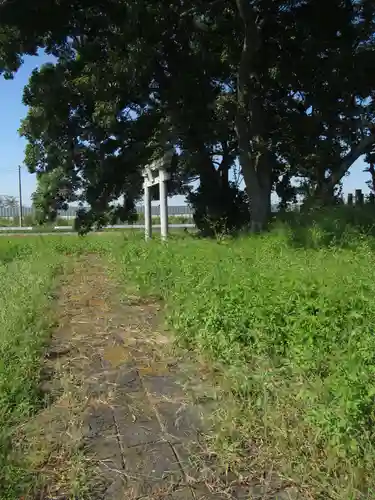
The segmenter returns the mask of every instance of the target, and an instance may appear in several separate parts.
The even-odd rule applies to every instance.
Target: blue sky
[[[22,164],[24,156],[25,141],[19,137],[18,130],[21,119],[27,114],[27,109],[22,103],[22,98],[23,88],[27,83],[32,70],[45,62],[49,60],[44,54],[38,57],[26,57],[23,65],[15,76],[14,80],[7,81],[0,77],[0,107],[1,111],[0,118],[0,194],[5,195],[18,196],[18,178],[17,169],[18,165]],[[35,188],[35,176],[28,173],[24,166],[22,172],[22,182],[24,203],[29,205],[31,196]]]
[[[0,195],[18,196],[18,183],[17,166],[23,163],[25,141],[19,137],[18,132],[20,121],[26,114],[27,108],[21,103],[23,88],[27,83],[32,70],[42,64],[52,59],[42,54],[37,57],[26,57],[23,65],[12,81],[6,81],[0,76]],[[365,183],[368,178],[368,174],[363,173],[364,165],[363,160],[358,160],[352,167],[350,175],[344,182],[344,193],[352,192],[357,188],[361,188],[365,192],[369,192]],[[30,204],[32,194],[36,185],[35,176],[28,173],[25,166],[22,170],[22,183],[24,204]],[[172,200],[172,204],[180,204],[184,198],[179,196]]]

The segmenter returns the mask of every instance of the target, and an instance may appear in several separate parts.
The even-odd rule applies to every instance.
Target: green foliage
[[[39,184],[35,199],[42,220],[53,218],[59,205],[77,198],[89,204],[90,210],[80,212],[81,217],[77,224],[83,233],[113,214],[107,208],[123,194],[133,201],[141,196],[141,169],[151,159],[159,158],[166,143],[179,147],[174,169],[173,189],[185,194],[189,181],[199,180],[208,205],[211,192],[218,192],[219,179],[226,176],[239,158],[255,227],[265,227],[271,189],[276,186],[286,204],[295,194],[290,182],[291,177],[300,177],[309,187],[315,199],[326,202],[332,198],[334,190],[355,160],[364,154],[371,154],[373,142],[374,104],[373,72],[375,8],[372,0],[332,1],[324,7],[325,16],[322,20],[322,0],[290,1],[248,0],[193,0],[168,2],[132,1],[42,1],[11,0],[0,4],[0,72],[9,78],[20,67],[23,54],[35,54],[40,47],[56,57],[56,63],[45,65],[33,72],[24,93],[24,104],[30,108],[19,132],[28,140],[25,161],[30,171],[38,173]],[[196,218],[203,220],[200,208]],[[233,210],[238,209],[232,196]]]
[[[221,363],[223,372],[230,380],[230,385],[239,413],[226,429],[227,447],[220,450],[227,467],[235,467],[240,455],[243,461],[252,460],[252,469],[257,459],[245,451],[250,441],[259,447],[261,456],[267,450],[270,466],[278,465],[283,473],[301,486],[312,489],[317,498],[360,498],[360,490],[367,499],[371,488],[375,486],[372,472],[375,464],[373,399],[375,391],[374,381],[375,365],[375,313],[372,305],[374,292],[372,239],[358,239],[355,249],[329,248],[306,249],[290,247],[288,234],[272,232],[264,236],[216,243],[202,240],[176,239],[165,245],[126,242],[118,256],[122,267],[123,279],[135,281],[143,293],[152,293],[166,300],[168,321],[178,333],[178,340]],[[230,449],[236,450],[233,462],[228,454]]]
[[[194,221],[197,227],[203,235],[208,236],[231,233],[235,230],[242,229],[248,225],[250,220],[250,216],[248,208],[248,200],[246,194],[231,183],[227,186],[219,188],[215,190],[211,189],[207,191],[201,187],[189,194],[188,200],[194,210]]]
[[[366,238],[369,236],[375,237],[375,208],[373,204],[368,203],[357,206],[340,205],[312,210],[306,213],[291,212],[281,213],[276,216],[274,222],[274,228],[285,234],[293,246],[309,248],[333,247],[350,248],[355,248],[365,240],[372,249],[374,241]]]

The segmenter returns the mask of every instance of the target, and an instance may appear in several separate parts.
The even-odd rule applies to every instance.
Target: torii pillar
[[[166,241],[168,236],[168,197],[167,182],[170,178],[170,174],[166,171],[171,162],[174,152],[173,150],[166,152],[164,157],[146,166],[143,173],[144,179],[144,195],[145,217],[145,240],[147,241],[152,238],[152,223],[151,200],[151,195],[150,190],[152,186],[159,184],[160,211],[161,233],[161,237],[163,241]],[[158,172],[158,176],[155,176],[155,172]]]

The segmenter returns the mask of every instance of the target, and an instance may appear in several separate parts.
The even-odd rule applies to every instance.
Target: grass
[[[1,324],[0,413],[5,423],[0,442],[1,464],[0,498],[13,499],[23,486],[26,473],[5,449],[14,430],[42,404],[38,395],[38,366],[48,334],[49,322],[44,319],[56,274],[67,253],[70,257],[98,251],[116,267],[118,281],[131,283],[142,294],[155,296],[165,301],[167,320],[174,330],[181,346],[196,350],[212,363],[219,396],[223,401],[215,415],[216,427],[207,442],[220,462],[247,481],[260,482],[276,473],[282,483],[295,485],[303,499],[362,500],[375,498],[375,449],[374,445],[375,395],[375,309],[373,305],[375,286],[373,267],[374,241],[370,217],[361,226],[353,215],[340,218],[339,211],[310,220],[308,224],[299,220],[278,224],[266,235],[216,241],[175,235],[164,245],[156,240],[145,245],[141,234],[91,236],[85,239],[59,236],[0,241]]]
[[[48,334],[52,319],[52,315],[46,314],[57,274],[60,270],[61,260],[56,254],[52,256],[38,241],[30,242],[8,241],[0,240],[0,410],[1,429],[0,434],[0,498],[5,500],[17,498],[17,493],[21,494],[30,479],[30,475],[24,470],[23,461],[12,448],[11,443],[18,428],[41,404],[41,398],[38,390],[41,354],[48,338]]]
[[[220,367],[220,387],[224,401],[217,416],[218,424],[211,443],[221,460],[231,469],[253,481],[265,471],[276,470],[286,483],[295,484],[306,498],[358,499],[375,497],[374,399],[375,395],[375,310],[372,306],[375,289],[373,269],[373,240],[353,232],[326,244],[330,234],[321,227],[316,228],[305,241],[308,245],[296,245],[290,228],[279,229],[260,237],[218,242],[200,240],[174,239],[164,246],[154,243],[146,246],[140,242],[126,243],[119,253],[124,280],[132,280],[143,294],[155,294],[165,300],[168,320],[183,345],[203,353]]]
[[[21,445],[24,430],[37,412],[43,409],[47,402],[40,389],[42,362],[55,321],[53,306],[55,291],[59,283],[59,277],[72,260],[66,256],[75,257],[83,253],[104,252],[110,245],[111,238],[109,234],[105,243],[99,238],[83,240],[79,238],[56,236],[52,237],[0,238],[0,420],[1,424],[0,437],[0,499],[5,500],[17,500],[26,492],[33,489],[39,480],[38,474],[34,470],[35,458],[29,457]],[[112,235],[114,242],[117,237]]]

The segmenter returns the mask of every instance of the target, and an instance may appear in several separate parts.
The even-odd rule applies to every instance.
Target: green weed
[[[358,239],[354,248],[312,245],[308,248],[291,246],[289,234],[278,231],[264,236],[217,242],[196,239],[172,240],[166,245],[156,243],[126,242],[119,254],[124,279],[136,282],[141,292],[155,294],[165,299],[168,320],[176,331],[180,342],[203,352],[222,366],[224,398],[233,400],[233,404],[223,404],[219,417],[220,424],[214,437],[215,447],[224,462],[242,474],[244,469],[253,475],[266,467],[272,468],[315,498],[371,498],[370,490],[375,488],[374,409],[375,385],[375,309],[372,305],[375,289],[372,243],[369,239]]]
[[[176,332],[179,343],[204,353],[219,368],[216,377],[222,402],[215,416],[217,425],[208,442],[224,465],[252,482],[276,472],[282,481],[296,485],[303,499],[371,500],[375,489],[374,408],[375,386],[375,309],[372,305],[375,289],[373,266],[373,242],[369,222],[360,227],[347,223],[337,211],[332,218],[312,219],[310,226],[300,222],[278,224],[266,235],[218,241],[172,236],[166,245],[156,240],[145,244],[140,233],[110,234],[83,238],[56,236],[48,238],[36,237],[0,242],[1,324],[0,413],[5,423],[0,446],[4,450],[16,427],[41,404],[37,392],[38,365],[47,333],[45,314],[54,274],[63,259],[94,252],[118,263],[118,280],[135,285],[141,293],[154,295],[165,300],[167,319]],[[25,472],[9,453],[1,451],[1,498],[16,498],[15,492],[21,491]]]

